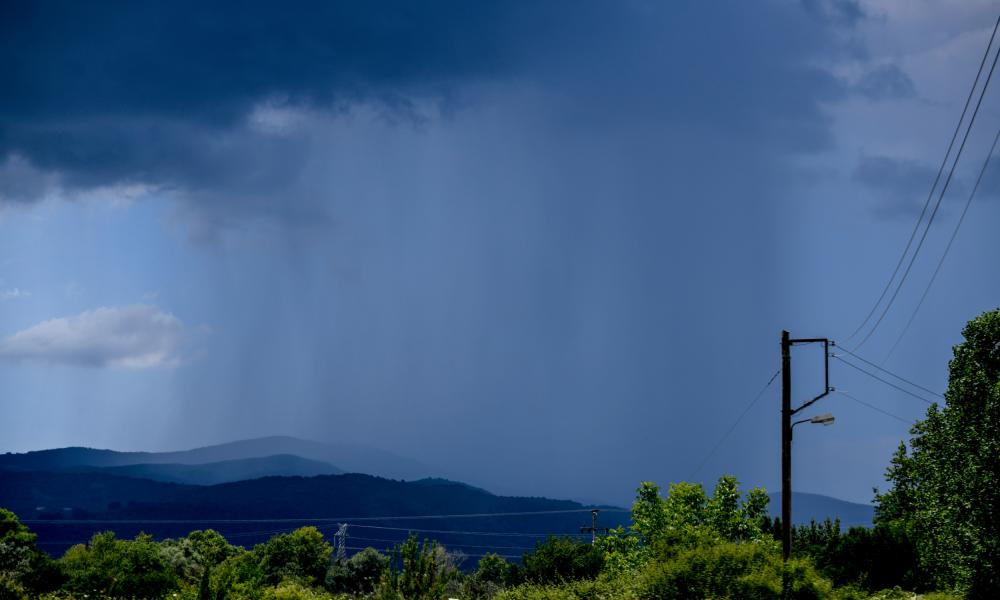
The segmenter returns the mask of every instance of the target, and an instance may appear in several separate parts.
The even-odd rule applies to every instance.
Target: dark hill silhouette
[[[400,481],[360,474],[352,474],[306,477],[270,477],[206,486],[182,485],[114,475],[103,472],[44,472],[0,471],[0,505],[27,517],[37,512],[37,507],[73,508],[93,518],[136,519],[260,519],[404,516],[583,509],[582,504],[565,500],[496,496],[486,491],[462,484],[438,480],[433,483]]]
[[[143,530],[157,537],[180,537],[195,529],[215,528],[238,544],[248,545],[265,540],[274,533],[314,524],[330,535],[341,521],[351,523],[355,543],[387,547],[387,540],[403,540],[410,528],[430,531],[420,533],[459,549],[471,544],[467,551],[474,554],[499,543],[509,552],[519,552],[549,534],[578,535],[580,526],[589,524],[588,508],[574,501],[498,496],[477,488],[440,479],[407,482],[357,474],[299,477],[271,477],[207,486],[181,485],[96,472],[37,472],[0,470],[0,506],[14,510],[39,536],[40,546],[57,555],[74,543],[86,542],[94,532],[109,530],[128,538]],[[628,512],[604,512],[600,524],[608,526],[628,523]],[[536,515],[458,517],[450,515],[566,511]],[[467,532],[502,533],[500,538]],[[378,541],[365,542],[365,535]]]
[[[167,482],[201,485],[210,485],[259,478],[269,476],[306,476],[340,474],[341,470],[328,463],[285,454],[258,458],[240,459],[193,465],[172,463],[154,464],[139,464],[108,467],[80,466],[72,467],[66,470],[74,472],[102,472],[108,474]]]
[[[366,473],[386,477],[414,480],[437,474],[432,469],[415,461],[378,449],[359,445],[338,443],[325,443],[285,436],[272,436],[238,441],[175,452],[120,452],[109,450],[78,447],[72,447],[20,453],[8,453],[0,455],[0,469],[35,471],[63,470],[75,467],[116,467],[128,465],[165,464],[193,465],[283,455],[292,455],[311,460],[328,463],[346,472]]]

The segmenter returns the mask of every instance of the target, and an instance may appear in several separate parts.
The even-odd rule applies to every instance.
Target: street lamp
[[[830,413],[825,413],[823,414],[814,416],[810,418],[792,422],[792,428],[796,425],[804,423],[817,424],[827,426],[832,425],[835,421],[834,415]]]

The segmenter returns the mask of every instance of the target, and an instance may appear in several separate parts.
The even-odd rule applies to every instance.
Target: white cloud
[[[10,289],[0,290],[0,301],[2,301],[20,298],[28,297],[32,294],[28,290],[24,290],[16,287]]]
[[[180,361],[179,353],[186,337],[184,324],[176,317],[154,305],[135,304],[121,307],[101,307],[72,316],[51,319],[18,332],[0,341],[0,359],[38,361],[47,363],[94,367],[113,367],[142,368],[177,365]]]

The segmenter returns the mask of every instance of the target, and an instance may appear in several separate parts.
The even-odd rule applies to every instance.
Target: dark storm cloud
[[[59,172],[69,188],[133,181],[200,188],[207,182],[227,182],[234,167],[212,136],[237,128],[255,104],[276,95],[284,105],[331,108],[360,99],[377,99],[389,105],[400,105],[416,94],[446,94],[454,81],[501,75],[515,62],[522,47],[509,41],[516,30],[530,46],[539,29],[558,32],[556,4],[536,7],[528,3],[474,4],[444,1],[431,4],[389,1],[372,3],[337,2],[231,3],[225,8],[193,2],[146,3],[10,2],[0,10],[0,72],[6,92],[0,95],[0,154],[20,156],[39,169]],[[24,186],[7,185],[3,197],[23,197]],[[273,145],[271,139],[257,138],[252,145]],[[288,155],[282,146],[269,155]]]
[[[643,120],[716,130],[719,135],[752,140],[773,150],[816,150],[829,143],[828,124],[820,106],[844,93],[843,86],[826,71],[806,65],[809,57],[838,52],[831,30],[858,18],[855,4],[842,2],[706,5],[702,3],[532,2],[471,3],[447,0],[429,3],[388,0],[377,2],[254,2],[223,5],[188,2],[154,3],[9,2],[0,9],[0,71],[6,92],[0,96],[0,158],[6,157],[6,177],[0,177],[0,201],[25,200],[56,185],[70,191],[120,184],[147,184],[174,193],[192,207],[214,207],[208,221],[224,221],[230,213],[244,212],[316,220],[324,203],[297,186],[309,133],[266,132],[247,125],[253,109],[267,103],[284,110],[335,114],[357,104],[377,104],[390,113],[413,114],[415,104],[425,100],[448,106],[470,84],[504,82],[555,90],[566,118],[586,127],[598,119],[612,126],[616,120]],[[25,182],[9,175],[15,167],[34,178]]]

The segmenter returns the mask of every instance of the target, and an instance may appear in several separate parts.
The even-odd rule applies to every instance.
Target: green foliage
[[[911,429],[910,452],[902,445],[893,458],[887,474],[893,489],[877,497],[879,523],[894,522],[905,528],[915,541],[920,563],[938,587],[964,589],[971,600],[1000,597],[1000,522],[996,512],[1000,502],[1000,308],[986,313],[969,322],[963,332],[965,341],[954,348],[954,356],[949,365],[949,385],[944,409],[934,405],[928,410],[926,418]]]
[[[651,482],[642,482],[632,509],[633,529],[657,555],[665,558],[683,548],[705,543],[728,541],[732,542],[765,540],[769,537],[763,526],[768,503],[766,492],[758,488],[752,489],[742,501],[737,480],[731,476],[724,476],[719,479],[711,497],[707,496],[701,485],[684,482],[671,484],[665,497],[659,496],[659,488]]]
[[[197,530],[180,539],[168,539],[161,542],[161,554],[181,580],[192,582],[200,580],[206,568],[219,565],[227,558],[240,552],[238,548],[229,544],[222,535],[213,530]]]
[[[636,600],[631,578],[601,579],[572,581],[557,585],[548,585],[526,584],[508,589],[495,596],[495,600]]]
[[[440,600],[449,584],[458,578],[459,574],[452,558],[437,542],[418,542],[415,536],[410,536],[406,542],[394,548],[388,571],[384,575],[377,590],[377,597],[386,600]]]
[[[115,597],[162,598],[177,588],[177,579],[171,567],[161,555],[160,546],[148,535],[140,534],[133,540],[118,540],[111,531],[94,535],[88,545],[76,545],[68,550],[61,561],[68,580],[65,587],[70,591],[81,593],[98,592]]]
[[[792,559],[786,566],[781,559],[779,548],[772,542],[740,543],[725,542],[684,549],[669,560],[651,564],[639,581],[637,594],[639,599],[696,598],[762,600],[782,598],[783,576],[789,579],[790,599],[819,599],[831,597],[832,585],[818,574],[807,559]]]
[[[597,538],[595,546],[604,553],[604,562],[603,571],[613,577],[624,576],[633,573],[647,563],[650,557],[649,547],[643,544],[643,538],[637,534],[620,527],[610,531],[608,535]]]
[[[260,569],[267,584],[276,585],[286,579],[300,580],[308,585],[318,585],[324,581],[332,549],[323,536],[315,527],[301,527],[290,534],[280,534],[273,537],[265,543],[254,548],[253,553],[259,560]]]
[[[260,564],[260,555],[254,552],[240,552],[224,560],[214,571],[212,581],[213,586],[216,590],[217,600],[220,594],[232,600],[239,598],[257,598],[257,595],[249,595],[250,591],[264,587],[265,576]]]
[[[822,523],[793,527],[793,552],[797,555],[812,557],[818,569],[837,586],[853,584],[870,591],[900,586],[906,589],[922,590],[927,588],[926,578],[919,569],[914,546],[905,529],[894,523],[882,523],[873,528],[855,527],[842,534],[839,522],[827,520]]]
[[[379,582],[388,568],[389,558],[373,548],[366,548],[342,562],[336,562],[331,565],[326,574],[325,585],[328,590],[334,593],[345,593],[363,595],[371,593]]]
[[[470,600],[484,600],[492,598],[505,589],[518,583],[521,575],[520,571],[501,557],[495,554],[488,554],[480,559],[477,570],[462,580],[459,592],[459,597]]]
[[[595,578],[599,573],[604,563],[604,552],[599,547],[570,538],[550,537],[543,542],[537,543],[533,552],[524,554],[522,561],[525,579],[531,583],[540,584],[557,583],[562,581]]]
[[[328,600],[333,597],[321,589],[316,589],[295,581],[286,581],[274,587],[264,590],[261,596],[261,600]]]
[[[13,512],[0,508],[0,591],[0,598],[4,593],[11,597],[24,593],[37,594],[54,590],[62,584],[63,577],[58,565],[46,554],[36,547],[36,535],[23,525]]]
[[[198,596],[198,600],[212,600],[214,596],[212,593],[210,582],[211,578],[211,566],[207,564],[203,571],[199,585]]]

